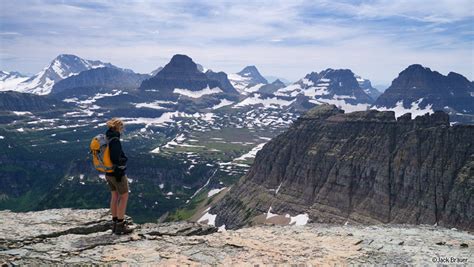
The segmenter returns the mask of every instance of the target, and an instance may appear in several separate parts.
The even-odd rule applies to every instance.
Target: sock
[[[124,219],[117,219],[117,222],[121,223],[122,221],[123,223]]]
[[[118,221],[118,217],[113,217],[112,220],[113,222],[117,222]]]

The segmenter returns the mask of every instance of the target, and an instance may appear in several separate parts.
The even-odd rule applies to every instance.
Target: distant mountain
[[[67,106],[67,104],[57,100],[50,98],[46,96],[41,96],[33,94],[16,92],[14,91],[8,91],[4,92],[0,92],[0,111],[18,111],[22,112],[27,111],[31,112],[40,111],[48,111]]]
[[[29,77],[18,72],[12,72],[0,71],[0,91],[4,91],[11,90],[16,87],[21,83],[27,80]]]
[[[268,82],[259,72],[257,68],[254,66],[248,66],[236,74],[240,75],[241,77],[245,77],[250,79],[250,83],[258,84],[259,83],[267,84]]]
[[[238,91],[242,94],[246,95],[250,93],[257,92],[260,87],[268,83],[268,81],[263,77],[255,66],[248,66],[244,68],[244,69],[237,73],[228,75],[230,81],[234,87]]]
[[[72,95],[83,92],[84,93],[94,93],[101,88],[101,92],[113,89],[136,89],[140,86],[141,82],[150,77],[150,75],[140,74],[116,68],[104,67],[99,68],[90,69],[57,82],[52,89],[51,94],[55,94],[62,93],[68,95]]]
[[[288,80],[280,77],[274,76],[264,76],[265,78],[268,82],[268,83],[272,83],[277,80],[281,81],[282,82],[286,85],[292,83]]]
[[[150,73],[151,76],[154,76],[164,68],[160,66],[161,67],[159,67],[151,72]],[[205,70],[203,66],[199,64],[195,64],[197,65],[197,69],[201,72],[205,72]]]
[[[140,90],[150,92],[154,92],[156,96],[165,99],[176,99],[180,95],[195,97],[223,92],[219,81],[211,79],[199,70],[197,65],[189,56],[177,54],[173,56],[170,62],[160,71],[153,77],[150,78],[143,81],[140,87]]]
[[[452,72],[445,76],[419,64],[415,64],[408,67],[400,73],[398,77],[394,79],[391,85],[376,101],[373,108],[379,110],[391,110],[395,111],[397,117],[409,112],[413,115],[422,115],[426,113],[432,113],[436,110],[443,110],[447,112],[451,115],[462,116],[460,115],[472,116],[474,113],[474,89],[473,84],[462,75]]]
[[[207,70],[205,73],[208,78],[212,80],[215,80],[219,82],[221,86],[220,87],[225,93],[234,94],[239,94],[239,92],[234,88],[230,82],[226,73],[222,72],[214,72],[211,70]]]
[[[74,55],[62,54],[57,57],[46,67],[42,71],[30,78],[24,81],[14,88],[8,88],[12,90],[43,95],[49,94],[55,83],[70,76],[78,74],[83,71],[95,68],[104,67],[117,68],[109,63],[104,63],[100,61],[86,60]]]
[[[364,91],[367,94],[375,101],[382,93],[372,86],[370,80],[362,78],[363,77],[357,76],[356,75],[357,82],[358,80],[359,85]]]
[[[279,89],[286,87],[286,84],[284,83],[278,79],[269,84],[263,85],[263,86],[259,88],[258,92],[259,92],[267,94],[273,94]]]
[[[369,108],[373,102],[373,100],[360,86],[353,72],[347,69],[326,69],[319,73],[315,72],[308,74],[302,79],[286,87],[279,89],[275,92],[275,95],[291,97],[304,96],[308,102],[318,105],[324,103],[333,104],[346,111],[347,112],[365,110]]]

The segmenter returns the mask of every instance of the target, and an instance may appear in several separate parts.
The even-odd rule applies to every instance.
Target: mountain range
[[[417,64],[411,65],[400,74],[383,94],[373,87],[370,81],[355,74],[350,70],[338,69],[327,69],[320,72],[311,72],[298,81],[287,85],[277,79],[271,84],[263,77],[255,66],[247,66],[237,73],[229,74],[207,70],[184,55],[175,55],[165,67],[160,67],[148,74],[137,74],[130,70],[119,68],[109,63],[104,63],[98,60],[86,60],[73,55],[58,55],[43,71],[31,77],[26,77],[16,72],[0,72],[1,91],[11,90],[46,95],[73,96],[82,92],[91,96],[96,92],[104,93],[115,89],[128,91],[139,89],[149,98],[172,100],[182,97],[196,101],[204,95],[207,100],[207,105],[216,105],[221,100],[232,101],[236,107],[261,105],[267,107],[290,108],[303,107],[310,108],[322,103],[334,104],[348,112],[371,109],[396,111],[397,117],[409,112],[416,116],[440,110],[448,112],[457,122],[471,122],[474,110],[472,98],[474,94],[473,83],[461,75],[453,72],[446,76]],[[193,91],[193,98],[185,92]]]
[[[390,126],[399,120],[406,120],[408,124],[424,124],[423,116],[427,113],[437,119],[439,109],[450,115],[450,124],[472,124],[474,120],[471,106],[474,95],[473,84],[459,74],[452,73],[445,76],[418,65],[413,65],[402,71],[387,90],[376,99],[370,82],[348,69],[327,69],[310,72],[294,83],[286,84],[277,79],[270,84],[254,65],[234,74],[204,68],[185,55],[174,55],[169,63],[150,74],[141,74],[106,63],[82,59],[69,55],[60,55],[42,72],[29,78],[16,73],[2,73],[1,81],[21,81],[9,91],[0,93],[0,150],[9,152],[0,155],[0,209],[26,210],[69,207],[96,208],[108,198],[102,187],[103,179],[91,166],[86,149],[91,137],[103,132],[105,123],[110,117],[119,117],[125,122],[124,147],[131,156],[128,173],[134,200],[130,205],[130,212],[138,221],[187,219],[205,210],[206,204],[213,203],[232,187],[252,168],[255,157],[268,141],[284,133],[299,121],[307,120],[304,116],[310,109],[326,104],[332,104],[349,116],[354,114],[349,125],[365,124],[368,117],[394,110],[394,118],[383,122],[386,139],[379,141],[393,144],[392,134],[405,130]],[[332,129],[330,120],[320,131],[332,133],[339,131],[350,133],[351,128]],[[328,156],[350,147],[338,143],[328,152]],[[383,162],[376,161],[373,166],[384,172]],[[295,135],[290,137],[305,144],[310,142]],[[363,151],[383,150],[382,144]],[[52,81],[40,86],[32,80]],[[362,134],[357,140],[367,140],[372,138]],[[349,159],[361,151],[343,155]],[[327,140],[330,136],[323,133],[319,140]],[[340,137],[353,141],[356,135]],[[280,166],[286,166],[288,162],[281,159]],[[332,119],[347,120],[339,115]],[[361,112],[369,112],[363,116],[356,116]],[[440,128],[450,126],[444,122]],[[400,146],[409,150],[416,148]]]

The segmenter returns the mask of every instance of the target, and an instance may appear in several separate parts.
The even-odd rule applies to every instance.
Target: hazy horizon
[[[470,80],[474,79],[473,25],[474,21],[473,6],[469,1],[393,1],[290,1],[239,2],[223,1],[212,3],[197,1],[168,1],[157,3],[142,1],[131,4],[123,2],[99,1],[39,1],[1,2],[0,55],[0,70],[32,74],[37,73],[59,54],[73,54],[86,59],[99,60],[142,73],[148,73],[160,66],[164,66],[174,54],[186,54],[205,67],[213,70],[234,73],[249,65],[255,65],[264,76],[277,76],[293,82],[313,71],[320,71],[327,68],[348,68],[358,75],[371,80],[374,85],[388,85],[403,69],[412,64],[421,64],[445,75],[451,71],[462,74]]]

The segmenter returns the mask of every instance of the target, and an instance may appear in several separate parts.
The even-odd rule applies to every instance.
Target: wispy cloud
[[[474,31],[473,5],[468,0],[410,1],[406,0],[336,1],[317,0],[313,1],[150,1],[61,1],[34,0],[28,1],[2,1],[0,15],[0,53],[6,55],[0,62],[0,69],[18,70],[28,72],[36,72],[59,53],[73,53],[86,58],[105,60],[141,72],[148,72],[163,64],[175,53],[186,53],[202,64],[213,69],[234,72],[249,64],[255,64],[266,74],[277,75],[294,80],[304,76],[308,72],[330,67],[350,68],[376,82],[387,83],[409,64],[422,63],[442,72],[456,71],[474,79],[474,58],[473,53]]]

